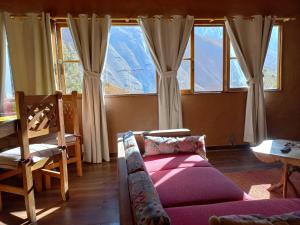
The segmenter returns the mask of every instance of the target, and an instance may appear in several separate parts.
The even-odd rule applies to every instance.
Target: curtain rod
[[[196,18],[193,20],[198,21],[207,21],[211,22],[218,21],[225,21],[225,18],[223,17],[215,17],[217,18],[211,17],[204,18],[206,17],[202,18]],[[275,20],[278,21],[287,22],[291,21],[295,21],[297,19],[294,17],[276,17],[275,15]],[[121,18],[115,18],[111,17],[112,21],[126,21],[130,22],[131,21],[139,19],[136,17],[131,17],[125,18],[127,17]],[[67,19],[66,15],[65,17],[53,17],[49,16],[54,20],[65,20]],[[25,18],[28,16],[24,15],[16,15],[12,14],[11,17],[21,18]],[[244,17],[250,19],[253,17],[251,16],[246,16]],[[235,18],[232,16],[228,16],[228,18]],[[77,16],[75,17],[72,18],[78,19],[79,17]],[[170,18],[172,18],[171,16]]]

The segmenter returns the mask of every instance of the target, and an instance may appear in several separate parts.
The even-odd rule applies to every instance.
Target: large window
[[[220,23],[216,24],[211,24],[208,23],[195,25],[192,31],[178,74],[179,87],[183,94],[188,93],[234,91],[246,89],[247,85],[246,79],[242,71],[234,51],[230,43],[227,38],[224,24]],[[153,94],[157,93],[157,73],[153,62],[139,25],[120,24],[122,25],[112,25],[110,32],[110,39],[108,45],[107,56],[102,78],[105,94],[121,95],[126,94]],[[66,25],[58,26],[58,40],[59,87],[67,93],[69,93],[73,90],[81,91],[82,87],[83,71],[72,38],[69,28]],[[263,70],[264,74],[264,84],[265,90],[276,90],[280,89],[281,43],[281,26],[277,25],[273,28]]]
[[[264,77],[264,90],[273,90],[280,89],[280,67],[281,61],[280,63],[281,35],[281,26],[277,25],[273,27],[270,39],[270,41],[263,69]],[[237,59],[233,48],[230,43],[230,78],[229,87],[233,89],[238,88],[244,88],[248,87],[246,79]]]

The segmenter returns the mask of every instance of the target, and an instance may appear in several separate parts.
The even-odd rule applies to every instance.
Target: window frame
[[[277,55],[278,59],[277,64],[277,72],[278,70],[277,79],[277,88],[269,89],[264,89],[264,92],[275,92],[282,91],[282,50],[283,28],[283,24],[277,21],[276,22],[273,26],[278,26],[278,51]],[[227,47],[226,56],[226,67],[227,67],[225,75],[226,79],[226,83],[224,82],[226,92],[246,92],[248,91],[248,87],[242,87],[236,88],[230,87],[230,64],[231,60],[230,53],[230,41],[228,33],[226,31],[226,49]]]
[[[238,92],[246,92],[248,89],[248,87],[240,88],[230,88],[230,63],[231,59],[230,54],[230,41],[224,22],[219,20],[211,21],[203,19],[204,20],[196,20],[194,24],[191,32],[190,41],[190,51],[190,58],[185,58],[182,60],[190,60],[190,89],[186,89],[180,90],[181,95],[192,95],[208,93],[215,93]],[[222,27],[223,29],[223,82],[222,91],[195,91],[195,44],[194,33],[195,27]],[[58,88],[66,95],[66,87],[64,69],[64,63],[80,63],[80,60],[63,60],[63,54],[61,29],[68,26],[66,20],[55,21],[55,27],[54,31],[55,41],[55,51],[54,58],[57,83]],[[278,88],[274,89],[266,89],[263,91],[270,92],[276,92],[282,90],[282,61],[283,33],[283,22],[276,21],[274,25],[279,27],[278,38],[278,61],[277,65],[278,75],[277,83]],[[154,96],[158,95],[159,81],[159,76],[156,70],[156,92],[152,93],[138,93],[114,94],[106,94],[106,96],[140,96],[147,95]],[[123,19],[112,19],[112,26],[139,26],[138,22],[134,19],[125,20]]]
[[[81,63],[80,59],[76,60],[64,60],[63,55],[63,45],[61,29],[64,28],[68,28],[67,22],[65,21],[57,21],[55,24],[55,40],[56,48],[55,57],[56,73],[56,77],[58,85],[59,90],[60,90],[65,94],[69,94],[71,93],[66,93],[66,85],[65,81],[66,81],[65,77],[64,68],[64,63]]]

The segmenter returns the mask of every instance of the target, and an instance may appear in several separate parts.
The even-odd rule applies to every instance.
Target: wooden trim
[[[0,192],[6,192],[10,193],[24,196],[24,192],[23,188],[12,186],[10,185],[0,184]]]
[[[57,54],[57,62],[56,60],[58,75],[58,82],[60,90],[62,90],[63,93],[66,94],[66,88],[64,71],[63,60],[63,55],[62,48],[63,50],[62,43],[62,39],[61,28],[66,27],[67,27],[67,23],[65,22],[63,23],[57,23],[56,26],[56,36]]]

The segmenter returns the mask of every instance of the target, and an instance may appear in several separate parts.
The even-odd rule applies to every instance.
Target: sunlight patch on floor
[[[251,186],[249,191],[248,194],[255,199],[269,199],[271,198],[270,191],[269,193],[268,188],[272,185],[270,184],[256,184],[258,185],[253,185]]]

